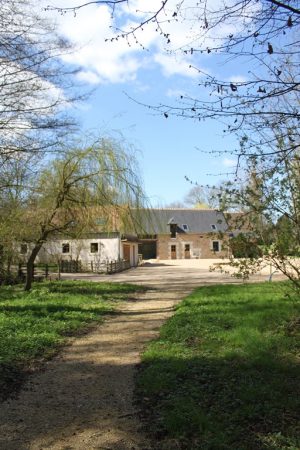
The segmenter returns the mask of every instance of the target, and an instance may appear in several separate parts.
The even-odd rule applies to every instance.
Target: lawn
[[[300,391],[300,378],[299,355],[297,361],[297,343],[299,348],[299,301],[293,294],[286,296],[284,283],[265,283],[246,285],[222,285],[200,288],[180,303],[175,314],[162,328],[159,339],[150,343],[143,356],[143,360],[138,376],[137,392],[147,426],[153,433],[160,449],[261,450],[295,450],[300,448]]]
[[[113,312],[118,301],[124,300],[128,295],[142,288],[132,285],[105,283],[95,283],[79,281],[66,281],[62,282],[53,282],[37,283],[29,293],[24,292],[22,286],[0,286],[0,400],[6,397],[8,393],[22,383],[25,373],[39,362],[52,356],[65,341],[66,337],[81,331],[93,322],[101,322],[105,315]]]

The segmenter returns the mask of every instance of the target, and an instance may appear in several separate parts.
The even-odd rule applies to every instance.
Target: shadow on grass
[[[121,285],[105,283],[77,282],[49,282],[34,284],[31,292],[24,292],[21,286],[5,287],[0,287],[0,399],[5,399],[13,390],[18,390],[26,376],[27,368],[34,363],[55,354],[62,344],[66,336],[74,336],[81,335],[91,329],[92,323],[100,323],[106,315],[116,314],[114,304],[119,301],[126,300],[129,294],[140,291],[140,288],[132,285]]]
[[[139,405],[142,409],[146,423],[152,427],[158,448],[162,449],[241,450],[279,450],[296,449],[300,446],[299,407],[300,394],[299,390],[300,374],[299,367],[295,362],[278,360],[270,356],[266,363],[263,353],[260,359],[256,357],[252,362],[249,358],[233,358],[195,357],[190,359],[174,358],[152,358],[150,362],[142,364],[139,370],[137,396]]]
[[[294,299],[284,297],[280,286],[259,284],[248,286],[237,286],[223,285],[199,288],[179,304],[175,313],[161,329],[160,338],[149,345],[145,353],[138,379],[138,397],[144,401],[140,404],[146,413],[147,426],[153,423],[160,449],[213,450],[295,450],[300,448],[300,369],[297,357],[299,322],[299,308]]]
[[[25,293],[22,285],[14,286],[0,286],[0,301],[16,299],[27,296],[30,296],[33,300],[36,295],[40,301],[44,295],[50,293],[67,294],[71,296],[78,295],[82,295],[93,296],[98,295],[104,298],[107,296],[111,297],[118,294],[123,295],[131,293],[146,291],[144,287],[129,284],[117,283],[102,283],[83,281],[63,281],[59,282],[52,282],[34,283],[32,289],[29,293]]]

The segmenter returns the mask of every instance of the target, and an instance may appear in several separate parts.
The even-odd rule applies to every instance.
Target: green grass
[[[86,328],[92,322],[101,322],[105,315],[114,311],[117,302],[126,299],[130,293],[142,289],[136,286],[107,283],[95,283],[79,281],[65,281],[63,282],[48,282],[35,284],[29,293],[24,292],[22,286],[12,286],[0,287],[0,399],[6,397],[10,390],[22,382],[24,372],[41,360],[51,357],[65,341],[66,337]]]
[[[300,448],[300,426],[299,422],[300,400],[300,373],[296,347],[299,342],[299,301],[294,297],[285,296],[282,282],[245,285],[223,285],[199,288],[179,305],[175,314],[161,329],[160,338],[149,345],[143,356],[143,362],[138,375],[138,396],[143,399],[141,404],[158,443],[157,448],[166,449],[254,450],[259,449],[280,450],[295,450]]]

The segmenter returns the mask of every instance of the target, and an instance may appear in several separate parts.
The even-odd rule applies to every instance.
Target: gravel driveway
[[[68,279],[82,279],[94,281],[107,281],[114,282],[131,283],[150,286],[156,289],[171,289],[171,290],[208,284],[221,283],[232,283],[239,282],[231,276],[227,274],[222,274],[219,272],[211,272],[210,267],[223,260],[208,259],[204,260],[164,260],[159,262],[156,260],[151,260],[138,267],[117,274],[109,275],[83,274],[63,274],[63,278]],[[266,267],[261,273],[251,277],[251,281],[265,281],[269,278],[270,268]],[[278,273],[274,274],[273,279],[278,279],[282,278]]]

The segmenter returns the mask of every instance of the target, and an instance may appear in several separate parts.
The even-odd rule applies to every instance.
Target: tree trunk
[[[43,244],[44,243],[40,242],[35,245],[27,261],[26,268],[26,281],[24,289],[25,291],[29,291],[31,289],[33,280],[34,272],[34,263],[37,255],[41,248]]]

